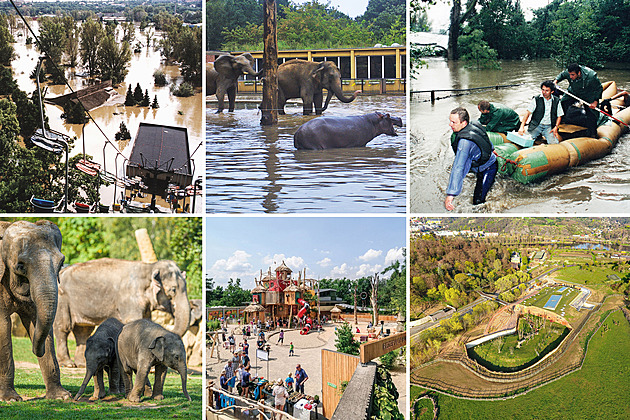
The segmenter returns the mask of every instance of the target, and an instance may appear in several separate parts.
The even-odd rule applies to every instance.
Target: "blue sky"
[[[402,250],[406,243],[405,217],[297,217],[284,216],[280,217],[206,217],[206,268],[208,276],[213,278],[216,285],[225,285],[230,278],[240,278],[244,288],[252,289],[255,285],[253,277],[258,277],[261,269],[266,272],[270,266],[272,270],[283,261],[295,272],[306,267],[307,278],[358,278],[378,272],[396,260],[402,260]]]

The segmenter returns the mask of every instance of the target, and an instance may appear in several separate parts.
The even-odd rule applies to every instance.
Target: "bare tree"
[[[372,317],[374,327],[378,324],[379,320],[378,311],[378,286],[379,282],[378,273],[375,273],[370,280],[371,286],[372,287],[371,292],[371,298],[370,296],[373,312]]]

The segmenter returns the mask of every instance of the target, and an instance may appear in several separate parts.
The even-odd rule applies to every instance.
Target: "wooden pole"
[[[264,41],[263,66],[264,70],[263,89],[263,97],[261,107],[262,114],[261,121],[261,125],[276,125],[278,121],[277,101],[278,83],[277,77],[278,73],[277,23],[277,6],[275,0],[265,0],[263,7],[263,33]]]

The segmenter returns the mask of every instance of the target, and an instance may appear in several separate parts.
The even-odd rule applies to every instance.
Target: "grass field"
[[[493,370],[504,368],[510,368],[525,367],[532,364],[550,351],[558,345],[563,334],[568,333],[567,328],[559,324],[551,324],[547,321],[538,334],[522,344],[520,348],[516,348],[518,341],[518,334],[514,334],[498,338],[479,345],[469,350],[470,355],[483,365]],[[519,329],[523,327],[524,319],[519,319]]]
[[[441,419],[561,419],[565,420],[592,419],[630,419],[630,331],[630,326],[621,312],[617,311],[610,316],[605,323],[610,329],[602,333],[603,328],[593,335],[588,348],[588,352],[582,369],[556,381],[543,386],[524,395],[504,401],[478,401],[458,399],[440,394],[438,398]],[[411,394],[422,392],[420,388],[412,387]]]
[[[146,398],[139,404],[131,403],[119,396],[108,396],[103,400],[95,402],[82,402],[39,399],[46,392],[36,358],[31,351],[31,341],[27,338],[13,338],[14,359],[16,364],[15,389],[25,401],[8,403],[0,402],[0,418],[17,420],[36,419],[159,419],[171,418],[186,419],[200,419],[202,411],[202,375],[189,376],[187,386],[192,402],[186,400],[181,391],[181,381],[177,372],[168,371],[164,388],[164,400],[156,401]],[[61,384],[73,395],[78,391],[85,373],[84,369],[62,369]],[[93,393],[93,379],[86,389],[83,398],[85,400]],[[69,341],[73,355],[74,343]],[[151,373],[150,378],[152,384],[154,379]]]
[[[563,287],[557,286],[555,287],[545,287],[537,294],[523,301],[522,304],[526,306],[535,306],[541,308],[543,308],[551,296],[555,294],[562,295],[562,298],[554,310],[546,309],[550,311],[565,317],[566,319],[571,319],[570,312],[574,311],[569,304],[579,293],[576,289],[569,288],[562,292],[557,291]]]
[[[620,273],[607,267],[594,267],[590,270],[584,269],[580,269],[580,267],[567,267],[554,273],[553,277],[562,280],[580,284],[589,285],[606,284],[608,281],[607,275],[618,274]]]

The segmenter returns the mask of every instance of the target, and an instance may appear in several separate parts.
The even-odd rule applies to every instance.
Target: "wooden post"
[[[377,272],[375,273],[371,280],[372,291],[371,294],[371,301],[373,312],[373,326],[376,327],[379,321],[378,308],[378,283],[379,281]]]
[[[277,27],[277,16],[276,18],[277,6],[275,0],[265,0],[263,7],[263,32],[264,40],[263,67],[264,71],[263,88],[263,97],[261,107],[262,114],[261,121],[261,125],[276,125],[278,121],[277,100],[278,82],[277,78],[278,68]]]
[[[355,280],[354,291],[354,319],[355,327],[358,323],[357,310],[357,295],[358,281]]]

